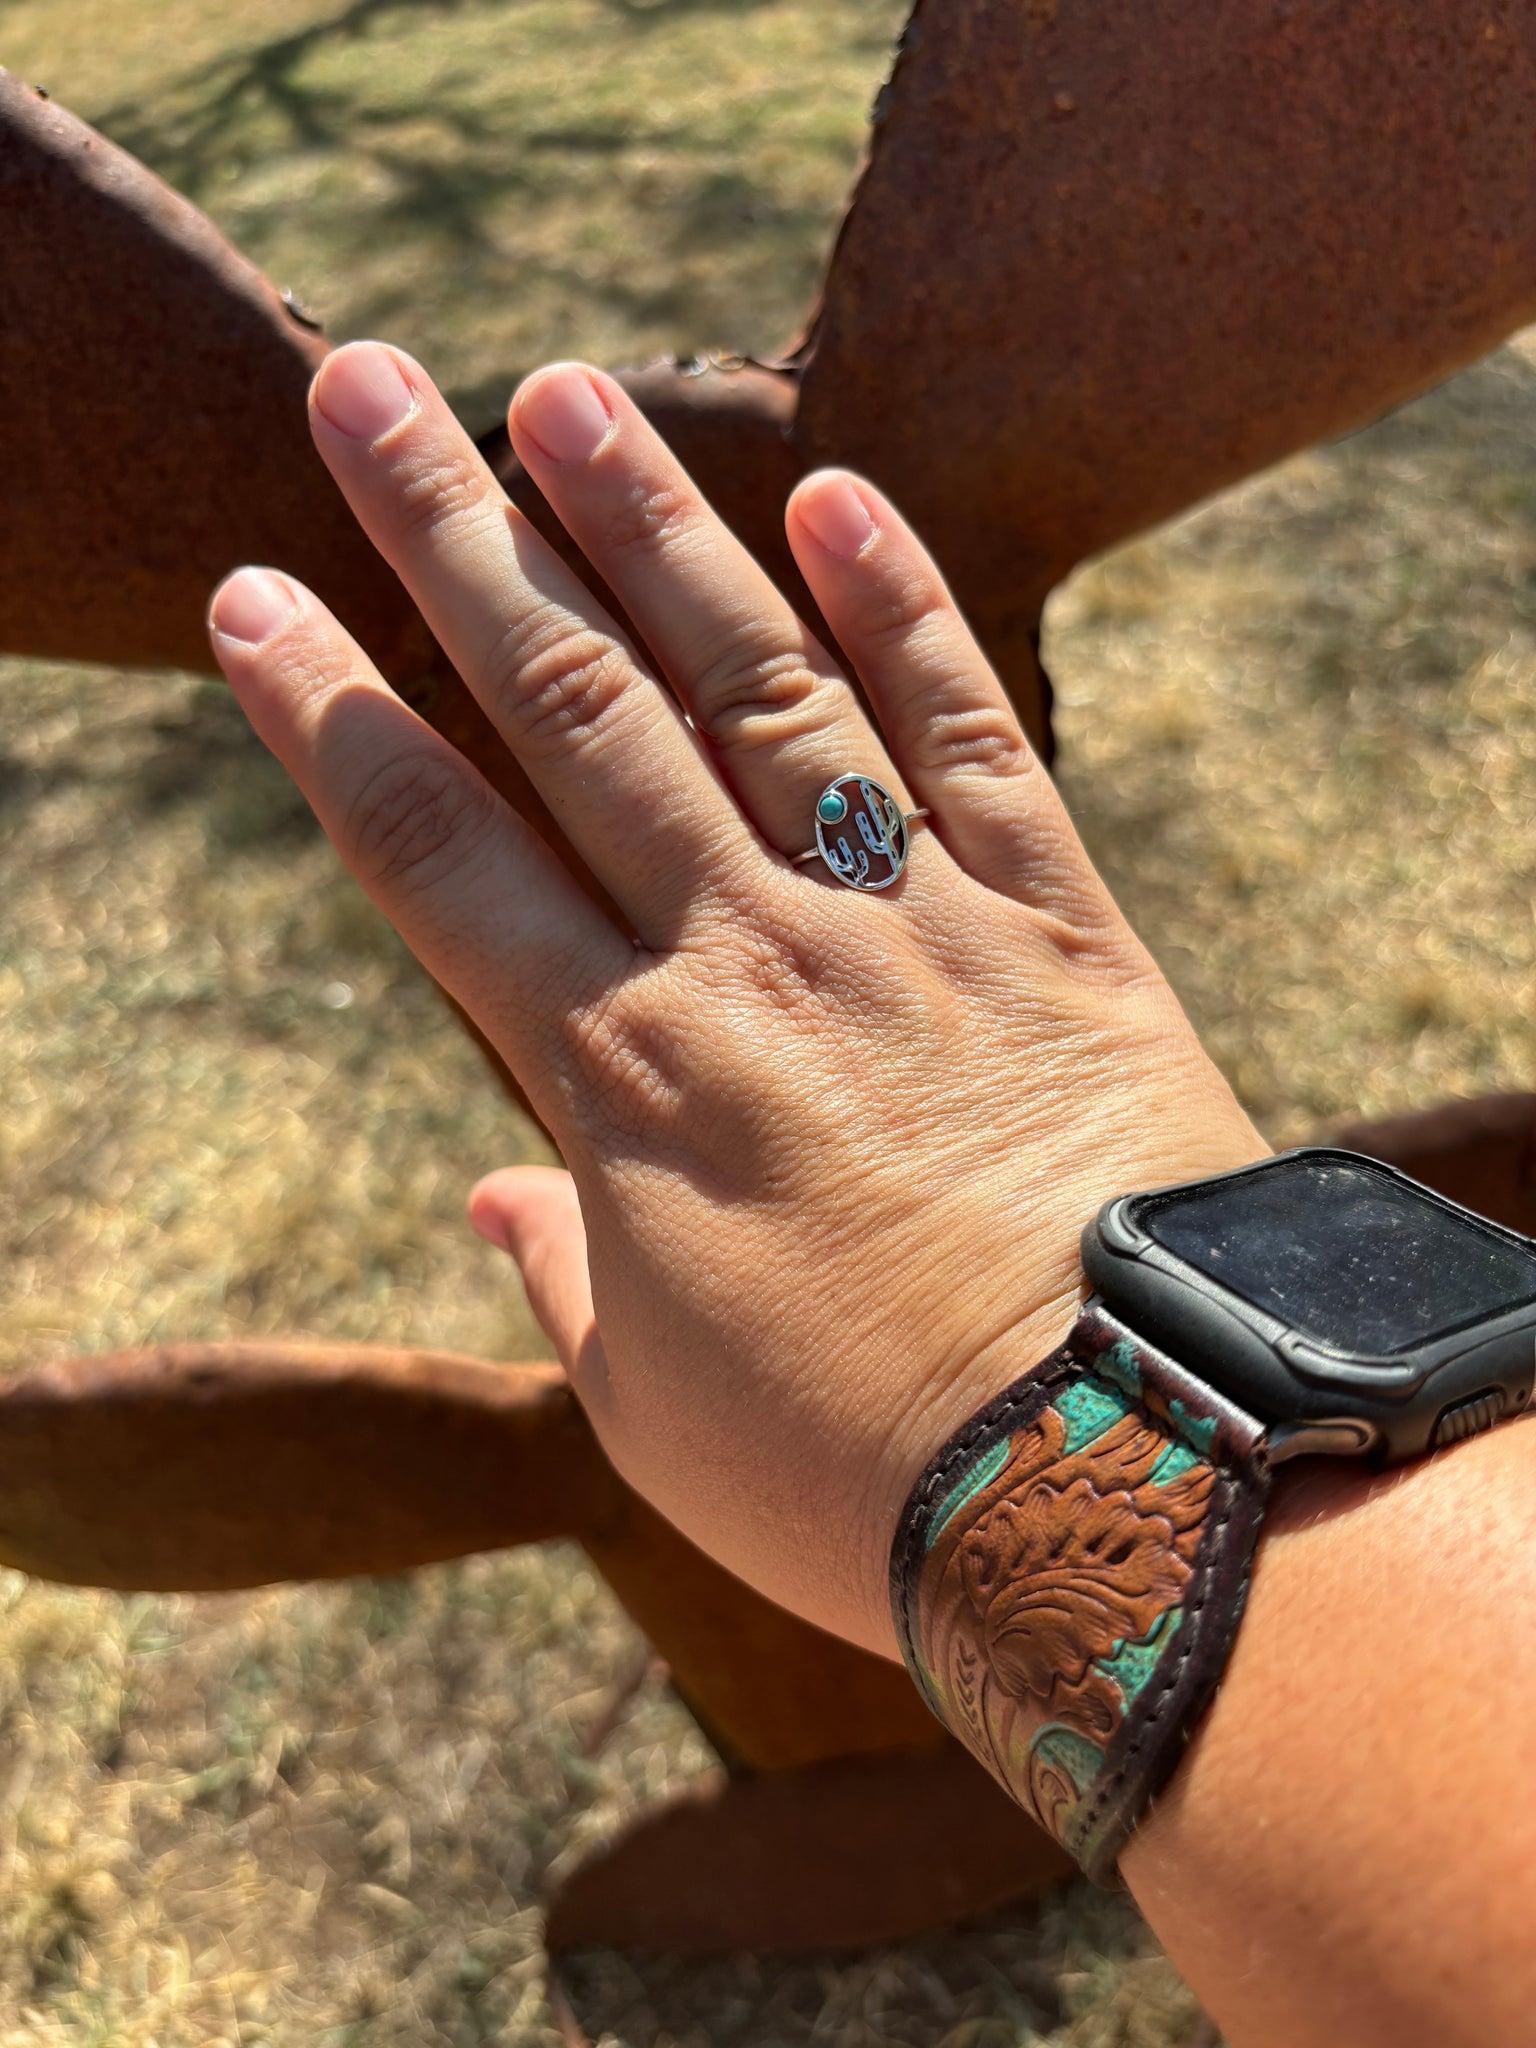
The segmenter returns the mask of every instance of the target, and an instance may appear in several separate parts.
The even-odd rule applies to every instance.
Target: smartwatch
[[[1082,1261],[1093,1292],[1061,1347],[974,1416],[930,1463],[904,1508],[891,1559],[892,1612],[907,1664],[935,1712],[1095,1878],[1112,1883],[1118,1851],[1178,1760],[1221,1674],[1240,1618],[1272,1469],[1304,1454],[1400,1461],[1464,1439],[1530,1408],[1536,1368],[1536,1242],[1475,1215],[1379,1161],[1334,1148],[1305,1148],[1207,1179],[1115,1198],[1083,1234]]]

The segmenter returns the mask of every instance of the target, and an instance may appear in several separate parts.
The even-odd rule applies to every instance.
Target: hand
[[[509,413],[514,449],[647,642],[660,676],[515,512],[418,365],[379,344],[356,344],[329,357],[311,394],[314,438],[349,502],[630,929],[599,909],[470,765],[401,703],[315,597],[273,572],[240,571],[215,594],[211,617],[216,652],[254,727],[296,778],[350,870],[517,1072],[573,1176],[486,1183],[474,1213],[522,1263],[532,1299],[615,1466],[698,1543],[785,1605],[875,1648],[894,1650],[883,1581],[896,1515],[920,1467],[959,1421],[1060,1341],[1082,1288],[1076,1249],[1083,1224],[1110,1194],[1237,1166],[1264,1149],[1159,974],[1112,904],[930,560],[876,489],[835,471],[802,482],[785,515],[796,560],[867,694],[877,721],[611,379],[573,364],[543,370],[520,387]],[[931,812],[894,887],[864,894],[790,858],[813,843],[816,799],[836,776],[856,769]]]

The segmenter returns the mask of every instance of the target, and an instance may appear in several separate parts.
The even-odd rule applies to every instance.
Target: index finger
[[[296,781],[344,862],[426,967],[497,1043],[546,1122],[558,1107],[548,1077],[563,1061],[570,1017],[600,999],[634,964],[634,949],[537,837],[460,753],[397,698],[339,623],[302,584],[270,571],[247,568],[226,579],[209,606],[214,651],[250,723]]]

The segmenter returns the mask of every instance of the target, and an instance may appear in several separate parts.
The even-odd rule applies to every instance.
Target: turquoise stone
[[[847,801],[841,793],[834,789],[823,794],[817,804],[817,814],[822,823],[833,824],[841,821],[847,813]]]

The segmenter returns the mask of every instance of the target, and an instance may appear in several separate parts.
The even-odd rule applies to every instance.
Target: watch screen
[[[1229,1183],[1156,1198],[1137,1210],[1137,1222],[1156,1242],[1220,1285],[1315,1341],[1355,1356],[1388,1354],[1423,1345],[1465,1326],[1536,1301],[1536,1246],[1529,1252],[1390,1175],[1341,1158],[1302,1158],[1277,1163]]]

